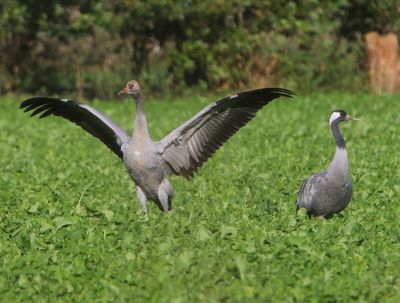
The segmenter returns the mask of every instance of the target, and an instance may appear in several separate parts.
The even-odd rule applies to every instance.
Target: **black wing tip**
[[[57,102],[55,101],[62,102],[72,102],[80,104],[79,102],[68,98],[60,98],[48,97],[44,97],[38,96],[40,97],[35,97],[29,98],[21,102],[20,107],[21,109],[35,104],[35,106],[34,107],[42,105],[49,102]]]
[[[238,96],[242,97],[254,95],[255,96],[260,96],[264,95],[267,96],[271,96],[272,94],[273,98],[276,98],[282,96],[290,98],[294,98],[296,96],[295,92],[292,91],[284,88],[276,87],[263,87],[265,88],[254,89],[256,90],[244,91],[230,97],[231,99],[234,97],[238,97]]]
[[[42,101],[46,101],[54,99],[55,98],[45,97],[32,97],[27,99],[22,102],[21,101],[20,107],[21,109],[29,106],[39,102]]]
[[[274,93],[280,95],[278,96],[283,96],[291,98],[293,98],[297,95],[296,94],[295,92],[288,89],[276,87],[272,87],[268,88],[265,88],[261,90],[265,90],[270,93]]]
[[[21,103],[19,108],[21,109],[27,107],[33,103],[34,103],[37,98],[38,97],[35,97],[27,99],[22,102]]]

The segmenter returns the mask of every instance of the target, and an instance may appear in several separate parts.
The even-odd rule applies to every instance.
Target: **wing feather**
[[[185,177],[189,179],[193,177],[195,173],[210,156],[244,125],[246,124],[256,115],[257,111],[274,99],[282,96],[287,97],[293,97],[294,93],[288,90],[279,88],[265,88],[256,90],[243,92],[233,96],[227,97],[209,105],[185,123],[174,130],[157,143],[157,151],[168,172]]]
[[[95,137],[99,139],[113,151],[118,156],[122,158],[123,154],[121,149],[122,145],[130,140],[130,139],[126,132],[101,113],[88,105],[82,104],[77,101],[65,99],[42,97],[35,97],[26,100],[21,103],[20,108],[24,108],[26,112],[32,111],[31,116],[42,114],[38,117],[41,119],[51,115],[59,116],[68,120],[78,125]]]

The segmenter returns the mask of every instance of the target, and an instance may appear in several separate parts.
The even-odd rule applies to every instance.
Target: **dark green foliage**
[[[336,34],[341,24],[339,19],[348,6],[346,1],[336,2],[302,1],[298,4],[290,1],[275,1],[271,2],[249,1],[239,4],[232,1],[221,2],[209,1],[189,1],[179,4],[172,1],[148,1],[143,3],[139,2],[130,9],[127,26],[135,36],[135,43],[141,45],[135,48],[138,62],[146,63],[151,60],[151,49],[141,50],[141,46],[153,47],[152,39],[159,43],[165,57],[169,59],[168,73],[171,84],[184,85],[204,84],[213,87],[239,87],[251,83],[288,85],[293,88],[311,89],[316,87],[347,88],[361,87],[359,82],[363,74],[357,69],[363,57],[360,48],[361,40],[349,41]],[[138,73],[145,67],[139,64],[135,69]]]
[[[351,37],[355,32],[364,33],[371,31],[377,31],[381,33],[394,32],[398,32],[400,27],[400,22],[398,16],[400,12],[400,7],[398,2],[393,0],[357,0],[357,1],[348,1],[348,8],[344,13],[343,18],[343,22],[341,26],[341,33],[347,37]]]
[[[383,33],[390,31],[399,32],[400,4],[396,0],[374,1],[361,0],[355,1],[346,0],[264,1],[255,0],[239,1],[175,1],[171,0],[129,1],[41,1],[4,0],[0,5],[0,93],[12,91],[47,94],[74,92],[80,96],[110,98],[105,92],[115,89],[131,77],[146,82],[152,93],[171,91],[178,92],[187,87],[225,89],[251,86],[284,85],[293,89],[306,91],[317,88],[354,90],[364,87],[364,56],[362,34],[373,29]]]
[[[55,117],[42,120],[30,118],[18,109],[18,103],[7,100],[0,102],[0,252],[0,301],[9,302],[305,302],[398,302],[400,298],[399,178],[400,164],[398,154],[400,143],[398,116],[400,109],[398,97],[340,94],[316,95],[278,100],[264,108],[251,123],[240,131],[210,159],[191,182],[177,177],[171,177],[176,193],[173,212],[164,215],[151,203],[148,217],[139,214],[133,184],[119,159],[97,140],[84,133],[79,127]],[[343,108],[363,121],[342,124],[342,132],[347,141],[354,192],[353,200],[345,211],[329,220],[310,219],[302,212],[296,218],[294,202],[303,178],[327,166],[334,152],[334,144],[328,125],[328,116],[333,108]],[[170,102],[146,101],[145,105],[152,136],[156,140],[190,117],[215,98],[198,97]],[[131,128],[134,106],[132,102],[95,102],[93,106],[104,112],[126,128]]]

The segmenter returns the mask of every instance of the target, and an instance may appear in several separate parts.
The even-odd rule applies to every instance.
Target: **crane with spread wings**
[[[20,107],[32,112],[31,117],[40,114],[40,118],[52,115],[59,116],[75,123],[100,140],[123,161],[136,186],[137,197],[143,211],[147,213],[147,201],[152,199],[163,212],[171,211],[174,191],[167,177],[172,174],[179,175],[191,180],[195,173],[210,156],[234,134],[255,116],[258,110],[273,100],[281,96],[293,97],[293,92],[280,88],[264,88],[242,92],[232,96],[226,97],[207,106],[186,122],[172,131],[160,141],[152,141],[149,135],[140,87],[137,81],[133,80],[128,82],[118,94],[127,94],[133,96],[136,104],[136,113],[134,129],[131,137],[121,128],[104,115],[92,107],[73,100],[43,97],[36,97],[28,99],[22,102]]]

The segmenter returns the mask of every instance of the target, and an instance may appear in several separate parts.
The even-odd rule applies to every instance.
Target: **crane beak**
[[[127,92],[127,87],[124,87],[122,90],[117,93],[118,96],[122,94],[126,94]]]
[[[345,121],[346,120],[359,121],[361,120],[350,115],[346,115]]]

